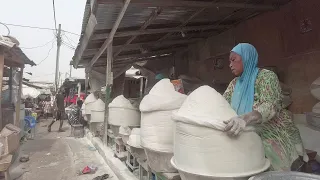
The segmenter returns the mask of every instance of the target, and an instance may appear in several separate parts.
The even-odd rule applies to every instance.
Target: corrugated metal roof
[[[0,46],[4,47],[5,60],[5,64],[9,66],[21,66],[25,64],[28,64],[32,66],[33,66],[37,65],[27,57],[24,53],[19,47],[19,43],[17,39],[13,37],[9,36],[1,36],[0,39]]]
[[[176,28],[183,24],[187,20],[195,13],[202,9],[201,13],[199,13],[187,23],[188,27],[192,26],[215,25],[232,25],[262,11],[255,9],[224,8],[216,7],[207,8],[207,9],[191,7],[161,7],[161,11],[158,15],[146,29],[172,28]],[[105,2],[98,4],[96,12],[97,25],[92,36],[103,34],[102,37],[106,37],[111,30],[122,8],[120,1],[103,0]],[[135,30],[139,30],[142,25],[149,19],[153,12],[157,7],[152,5],[152,2],[146,0],[150,7],[134,5],[134,0],[132,0],[132,4],[129,5],[123,18],[118,28],[117,32],[126,32]],[[226,30],[226,28],[219,29],[194,30],[183,32],[173,32],[161,41],[168,41],[189,39],[209,36]],[[230,3],[245,3],[265,5],[282,5],[287,3],[291,0],[221,0],[217,2]],[[164,37],[168,33],[160,33],[156,34],[142,35],[137,36],[131,44],[149,42],[154,42]],[[83,21],[82,32],[84,33],[91,13],[90,0],[87,0]],[[103,43],[105,39],[90,39],[88,44],[85,49],[99,49]],[[114,46],[124,45],[131,36],[126,37],[116,37],[112,40]],[[127,49],[128,51],[120,54],[136,53],[140,51]],[[156,49],[156,42],[153,48],[150,44],[146,47],[150,49]],[[198,2],[213,2],[213,0],[198,0]],[[167,47],[170,48],[177,46],[168,44]],[[90,59],[94,56],[85,57],[86,60]],[[80,53],[78,51],[79,46],[74,54]],[[81,58],[83,59],[84,55],[82,53]],[[177,1],[186,1],[184,0],[174,0]],[[84,40],[81,37],[80,42]]]

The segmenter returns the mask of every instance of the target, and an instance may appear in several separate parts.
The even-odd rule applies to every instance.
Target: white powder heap
[[[104,111],[105,109],[105,103],[100,99],[96,100],[95,102],[93,102],[91,107],[93,108],[90,110],[100,111]]]
[[[131,129],[127,126],[120,126],[119,130],[119,134],[124,135],[130,135],[131,133]]]
[[[319,100],[320,100],[320,78],[319,78],[315,80],[312,84],[310,89],[311,93],[314,97],[315,98]]]
[[[162,80],[155,84],[153,88],[150,90],[149,94],[144,97],[140,104],[140,111],[142,112],[146,112],[164,110],[173,110],[179,108],[186,98],[186,95],[180,93],[176,91],[173,85],[170,81],[169,79],[162,79]]]
[[[223,121],[228,120],[233,117],[237,116],[236,112],[235,112],[221,94],[220,94],[214,89],[208,86],[201,86],[189,95],[186,100],[178,111],[174,113],[173,118],[175,120],[214,128],[222,131],[225,127]]]
[[[88,104],[93,102],[97,100],[97,97],[96,99],[93,93],[92,93],[88,96],[87,96],[84,102],[84,104]]]
[[[123,95],[121,95],[117,96],[109,105],[109,108],[118,108],[133,109],[138,109],[134,107],[129,100],[124,97]]]
[[[133,128],[129,137],[128,144],[129,145],[133,147],[139,148],[143,148],[141,147],[140,132],[140,128]]]
[[[314,113],[316,113],[320,114],[320,103],[317,103],[314,107],[313,105],[312,112]]]

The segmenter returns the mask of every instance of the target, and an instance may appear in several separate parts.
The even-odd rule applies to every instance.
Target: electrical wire
[[[56,31],[56,29],[49,28],[43,27],[32,26],[24,25],[16,24],[6,23],[0,22],[1,24],[9,26],[13,26],[17,27],[28,28],[36,29],[45,30]],[[63,32],[78,36],[80,36],[79,34],[64,30],[60,30]]]
[[[53,41],[55,40],[55,38],[46,43],[42,45],[33,47],[21,47],[19,48],[26,49],[34,49],[43,47],[47,45]]]
[[[53,6],[54,19],[55,27],[55,28],[57,32],[57,28],[56,17],[55,4],[54,0],[52,0]]]
[[[74,42],[74,41],[64,34],[63,33],[64,38],[65,36],[66,38],[70,44],[70,45],[75,46],[72,44],[78,44]]]
[[[77,49],[75,47],[69,44],[62,40],[62,44],[71,49],[73,50]]]
[[[1,22],[0,23],[1,24],[6,27],[7,31],[8,31],[7,36],[11,35],[10,34],[10,30],[9,27],[5,24]]]
[[[73,46],[73,45],[66,42],[62,40],[64,44],[74,49],[76,48]]]
[[[49,57],[50,53],[54,46],[55,41],[53,41],[52,44],[52,46],[49,50],[46,57],[37,64],[38,65],[39,65],[43,62]]]

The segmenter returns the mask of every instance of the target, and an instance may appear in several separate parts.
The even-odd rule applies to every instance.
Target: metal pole
[[[110,102],[111,98],[111,93],[113,82],[112,64],[113,58],[112,41],[111,44],[107,49],[107,58],[106,75],[106,88],[105,105],[105,111],[104,128],[104,134],[103,141],[106,146],[107,146],[108,142],[107,143],[108,125],[108,106]]]
[[[0,99],[2,99],[2,92],[3,80],[4,64],[4,51],[2,47],[0,45],[0,88],[1,90],[0,95]],[[0,127],[2,130],[3,126],[2,119],[2,115],[1,102],[0,104],[0,118],[1,118],[0,123]]]
[[[59,81],[59,58],[60,54],[61,40],[61,24],[59,24],[59,27],[57,35],[57,47],[56,60],[56,64],[55,79],[55,89],[57,93]]]

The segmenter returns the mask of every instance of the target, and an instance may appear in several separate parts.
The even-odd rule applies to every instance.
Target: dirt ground
[[[65,132],[57,132],[59,124],[58,121],[54,124],[50,133],[47,130],[47,126],[51,120],[43,121],[37,124],[35,140],[29,140],[20,147],[20,155],[10,169],[11,179],[22,180],[91,180],[97,176],[100,176],[104,174],[110,174],[110,180],[117,180],[117,178],[90,142],[85,138],[76,139],[72,137],[69,137],[70,133],[70,127],[65,120],[64,127]],[[79,175],[79,172],[86,166],[94,166],[99,168],[94,174],[84,175]],[[29,156],[30,160],[24,163],[19,162],[20,157],[25,155]]]

